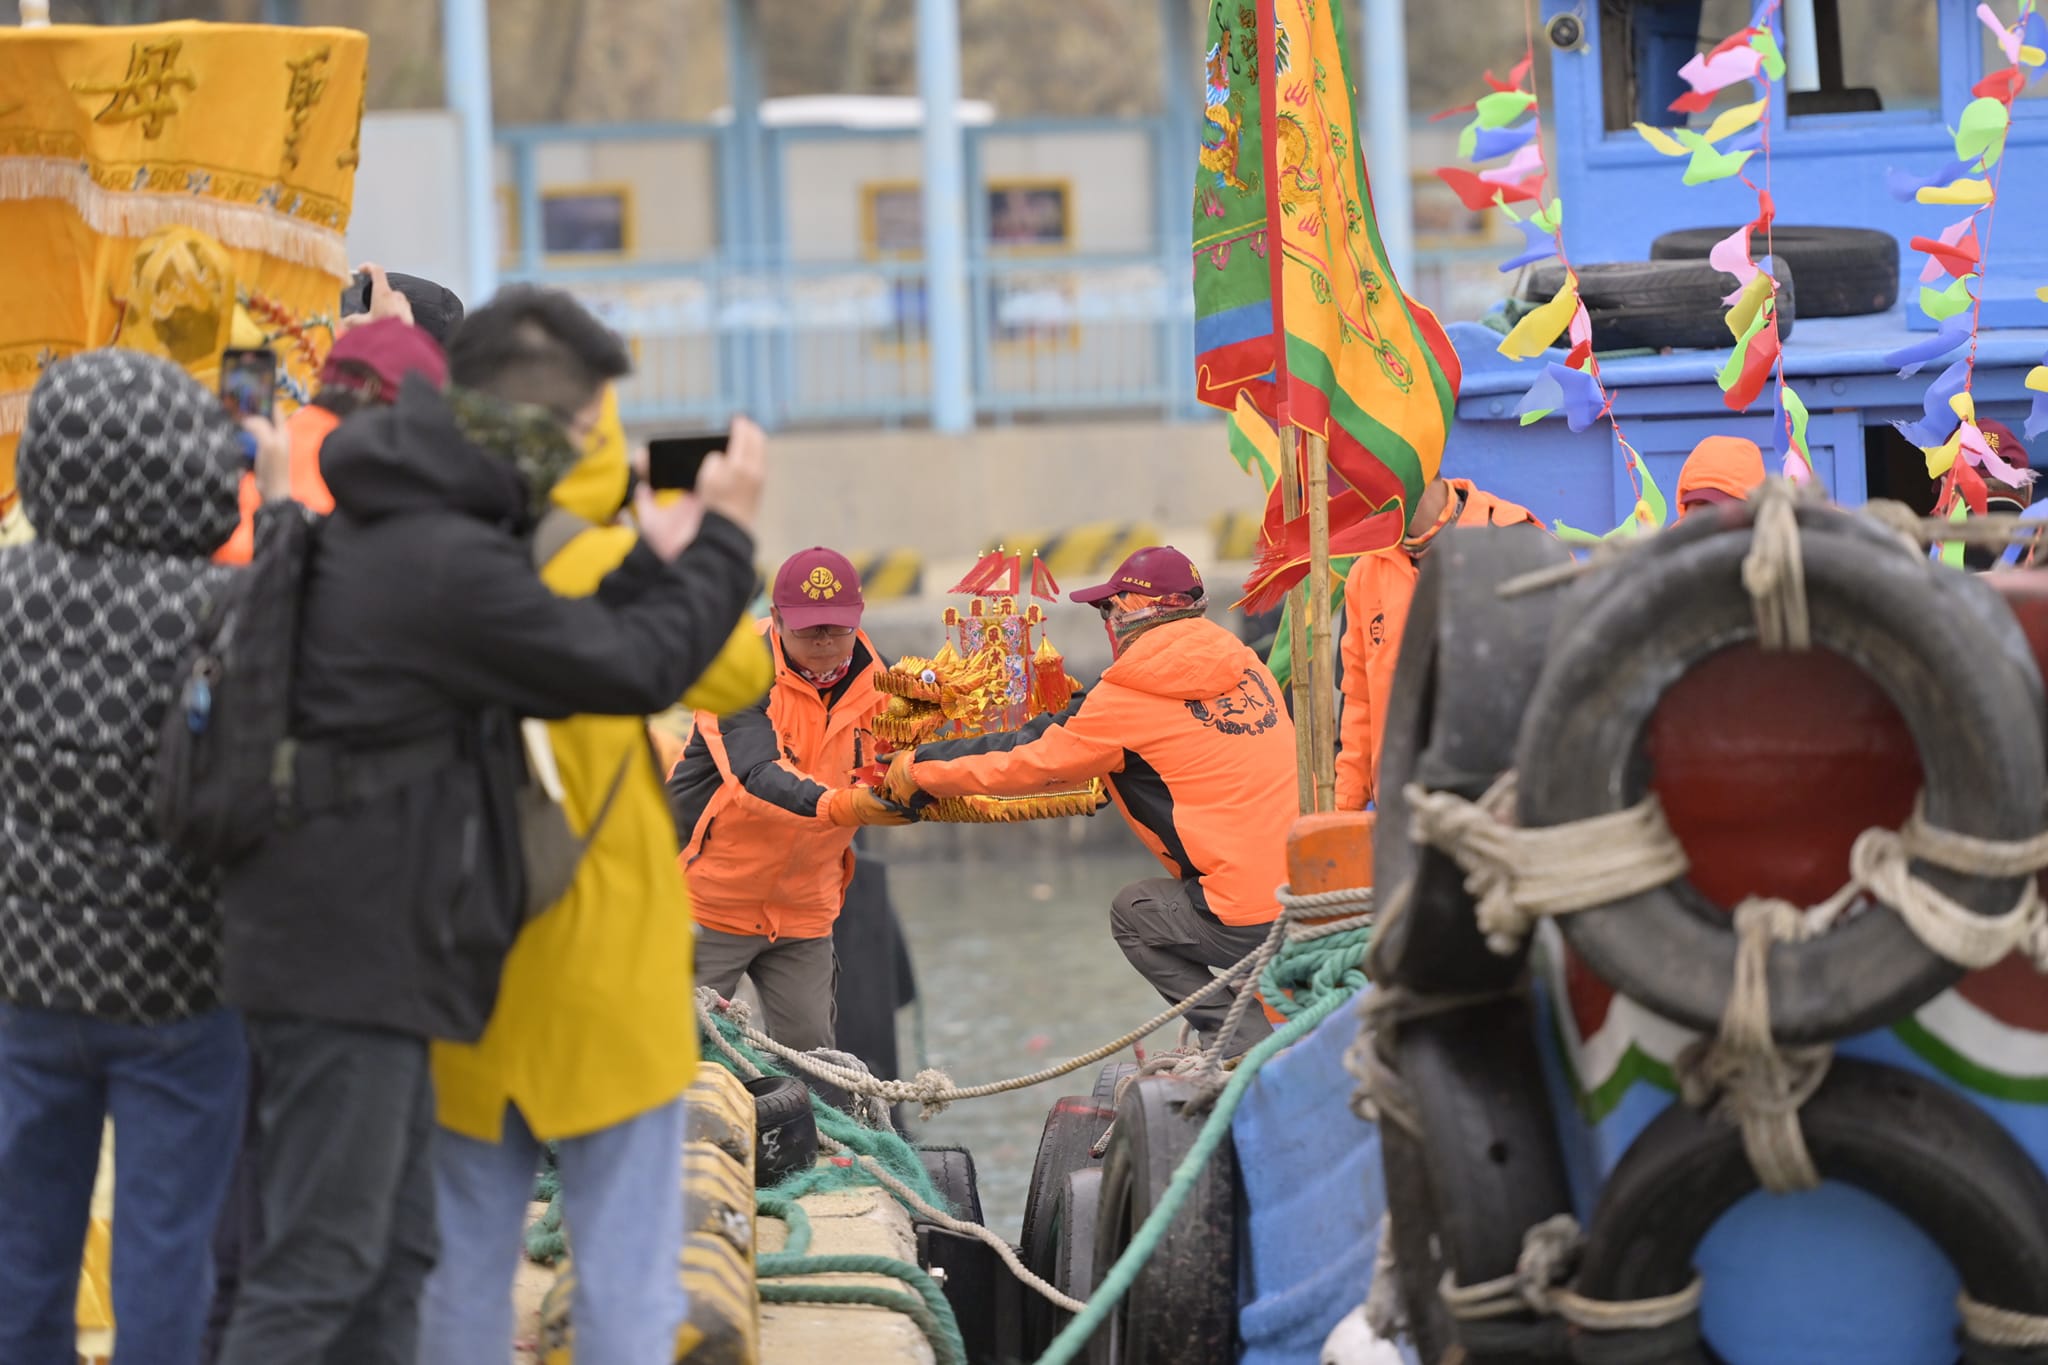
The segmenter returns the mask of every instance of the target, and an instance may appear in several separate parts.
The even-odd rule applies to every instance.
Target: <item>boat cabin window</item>
[[[1941,100],[1936,5],[1926,0],[1785,0],[1782,7],[1788,74],[1787,113],[1791,118],[1937,109]],[[1689,89],[1677,71],[1692,57],[1748,24],[1751,0],[1600,0],[1600,36],[1605,126],[1610,133],[1624,131],[1637,121],[1668,128],[1690,121],[1668,107]],[[1715,108],[1689,122],[1702,127],[1721,108],[1753,97],[1744,82],[1723,92]]]

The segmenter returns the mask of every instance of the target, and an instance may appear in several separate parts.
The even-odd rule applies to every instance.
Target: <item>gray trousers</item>
[[[389,1032],[281,1017],[250,1016],[246,1025],[261,1079],[256,1153],[262,1239],[246,1256],[219,1365],[417,1365],[420,1299],[438,1250],[430,1149],[435,1113],[425,1041]]]
[[[752,975],[767,1017],[762,1028],[776,1041],[799,1051],[836,1047],[838,965],[832,937],[771,940],[764,936],[734,935],[699,926],[695,950],[695,982],[698,987],[710,987],[729,999],[743,975]]]
[[[1124,888],[1112,902],[1111,934],[1130,962],[1169,1004],[1177,1004],[1211,983],[1214,969],[1229,968],[1261,945],[1270,932],[1270,925],[1228,926],[1198,908],[1188,883],[1165,877],[1139,881]],[[1206,1046],[1223,1026],[1235,995],[1228,988],[1187,1012],[1185,1018],[1198,1030]],[[1235,1033],[1223,1049],[1226,1057],[1238,1056],[1270,1034],[1271,1028],[1256,1001],[1249,1002]]]

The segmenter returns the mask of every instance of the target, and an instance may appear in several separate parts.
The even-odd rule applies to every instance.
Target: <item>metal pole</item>
[[[957,0],[917,0],[918,85],[923,107],[923,172],[922,195],[926,287],[927,351],[930,367],[932,427],[942,432],[961,432],[972,428],[974,417],[970,370],[966,235],[963,208],[967,196],[959,115],[961,88]]]
[[[460,179],[465,249],[468,260],[466,305],[474,310],[496,292],[498,259],[492,103],[487,0],[443,0],[442,9],[446,102],[460,121],[461,151]]]
[[[763,175],[772,174],[765,154],[761,118],[762,85],[756,0],[725,0],[728,95],[732,118],[728,134],[719,142],[719,177],[722,220],[722,249],[727,284],[769,265],[768,228],[761,189]],[[724,395],[735,409],[772,424],[774,419],[765,389],[773,366],[766,362],[756,344],[766,339],[751,330],[722,336],[720,350]],[[740,288],[759,287],[752,282]]]
[[[1303,582],[1287,593],[1291,669],[1289,687],[1296,733],[1298,809],[1302,815],[1318,810],[1316,782],[1317,765],[1316,708],[1314,702],[1314,661],[1308,641],[1307,622],[1308,583]],[[1303,494],[1298,443],[1303,433],[1290,425],[1281,425],[1279,452],[1283,515],[1290,525],[1303,509]]]
[[[1190,291],[1182,284],[1188,277],[1192,235],[1192,205],[1198,111],[1191,15],[1188,0],[1158,0],[1161,28],[1162,123],[1160,135],[1153,140],[1155,212],[1163,279],[1181,287],[1168,289],[1169,306],[1162,321],[1158,352],[1163,371],[1159,379],[1169,417],[1181,416],[1192,405],[1194,357]]]
[[[1334,660],[1330,619],[1331,593],[1330,535],[1328,485],[1329,467],[1327,439],[1314,433],[1303,434],[1308,463],[1306,499],[1311,550],[1310,571],[1307,581],[1308,629],[1313,667],[1311,672],[1312,762],[1316,812],[1335,811],[1335,739]]]
[[[1408,85],[1403,0],[1364,0],[1361,64],[1368,103],[1370,132],[1368,169],[1375,214],[1388,261],[1397,279],[1406,284],[1413,264],[1413,196],[1410,178]]]
[[[1786,37],[1784,58],[1787,64],[1787,89],[1791,92],[1811,92],[1821,89],[1817,30],[1813,0],[1785,0],[1782,10]]]

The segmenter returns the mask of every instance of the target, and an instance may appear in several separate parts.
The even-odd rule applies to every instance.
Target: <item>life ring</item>
[[[1808,1151],[1822,1176],[1852,1184],[1889,1203],[1925,1231],[1957,1268],[1966,1293],[1980,1303],[2031,1315],[2048,1315],[2048,1178],[1995,1120],[1950,1089],[1915,1074],[1875,1063],[1839,1058],[1798,1117]],[[1633,1301],[1681,1292],[1694,1280],[1693,1255],[1701,1239],[1728,1208],[1759,1187],[1737,1127],[1675,1104],[1655,1118],[1623,1155],[1607,1182],[1584,1243],[1573,1291],[1596,1302]],[[1719,1359],[1702,1339],[1698,1312],[1668,1327],[1630,1332],[1572,1331],[1573,1359],[1583,1365],[1654,1362],[1658,1365],[1711,1365]],[[1967,1365],[2040,1365],[2048,1360],[2048,1347],[1998,1349],[1965,1340],[1960,1359]]]
[[[1904,553],[1846,512],[1804,505],[1797,512],[1813,645],[1834,651],[1868,674],[1899,709],[1914,734],[1926,776],[1924,815],[1936,827],[1988,840],[2018,840],[2042,831],[2043,719],[2038,670],[2015,663],[2028,652],[2018,626],[1988,587]],[[1702,658],[1757,635],[1741,572],[1751,542],[1745,508],[1729,508],[1697,528],[1685,523],[1570,596],[1524,719],[1517,749],[1519,821],[1526,827],[1550,827],[1629,808],[1645,797],[1650,776],[1641,743],[1648,722],[1668,686]],[[1955,983],[1964,971],[1923,946],[1898,915],[1880,905],[1809,941],[1776,945],[1768,966],[1772,1035],[1786,1044],[1829,1041],[1889,1023]],[[1713,1031],[1724,1012],[1736,950],[1731,918],[1683,880],[1560,918],[1566,940],[1597,974],[1656,1013],[1696,1030]],[[2004,915],[2017,903],[2026,879],[1969,876],[1916,861],[1914,873],[1977,915]]]
[[[1441,1293],[1446,1281],[1466,1288],[1515,1273],[1525,1230],[1572,1208],[1563,1155],[1546,1088],[1529,1003],[1522,999],[1502,999],[1396,1022],[1391,1029],[1391,1064],[1400,1081],[1400,1103],[1418,1131],[1412,1131],[1382,1103],[1382,1156],[1397,1275],[1418,1350],[1424,1362],[1435,1362],[1457,1344],[1472,1365],[1518,1365],[1563,1357],[1562,1326],[1532,1313],[1482,1321],[1457,1321],[1448,1310]]]
[[[755,1102],[754,1181],[758,1188],[769,1188],[793,1174],[810,1168],[818,1158],[818,1134],[807,1085],[788,1076],[767,1075],[743,1083]]]
[[[1887,232],[1869,228],[1773,225],[1770,233],[1752,232],[1749,255],[1753,261],[1769,253],[1787,262],[1798,275],[1800,314],[1812,318],[1859,316],[1887,312],[1897,300],[1900,284],[1900,253],[1898,239]],[[1649,254],[1652,261],[1705,261],[1736,226],[1683,229],[1662,234],[1653,240]]]
[[[1191,1192],[1131,1286],[1090,1343],[1090,1365],[1229,1365],[1236,1360],[1238,1265],[1237,1209],[1239,1196],[1235,1151],[1227,1137],[1195,1181]],[[1183,1111],[1193,1089],[1184,1082],[1164,1075],[1144,1078],[1126,1088],[1102,1168],[1094,1257],[1099,1274],[1115,1263],[1162,1198],[1176,1168],[1192,1146],[1204,1120]]]
[[[1058,1203],[1070,1174],[1100,1166],[1091,1149],[1107,1129],[1115,1113],[1107,1104],[1086,1096],[1067,1096],[1056,1101],[1047,1115],[1029,1179],[1020,1240],[1021,1259],[1032,1272],[1052,1282],[1060,1253],[1057,1219]],[[1066,1317],[1036,1293],[1025,1297],[1023,1313],[1024,1351],[1030,1358],[1042,1354]]]
[[[1370,960],[1374,981],[1422,992],[1464,993],[1505,988],[1522,972],[1524,953],[1505,958],[1490,951],[1478,929],[1463,870],[1445,853],[1413,841],[1406,787],[1411,783],[1477,800],[1512,763],[1524,708],[1542,667],[1558,591],[1540,591],[1503,600],[1497,589],[1510,579],[1570,561],[1566,548],[1535,526],[1445,530],[1422,564],[1400,646],[1381,748],[1373,855],[1378,884],[1389,891],[1382,908],[1405,896],[1405,909],[1383,917]]]

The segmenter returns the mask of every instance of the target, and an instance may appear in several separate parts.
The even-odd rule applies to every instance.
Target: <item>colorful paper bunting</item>
[[[1533,202],[1539,198],[1541,178],[1537,177],[1517,185],[1506,186],[1487,183],[1474,172],[1458,167],[1439,167],[1435,173],[1458,195],[1461,202],[1470,210],[1479,211],[1504,203]]]
[[[1537,100],[1534,94],[1515,89],[1497,90],[1477,100],[1475,106],[1479,127],[1490,129],[1504,128],[1518,121],[1533,108]]]
[[[1963,391],[1969,380],[1969,366],[1967,360],[1959,360],[1950,365],[1929,387],[1924,396],[1924,416],[1920,422],[1900,422],[1894,424],[1903,437],[1917,447],[1939,446],[1946,443],[1961,421],[1951,405],[1954,398]]]
[[[1812,479],[1812,459],[1807,435],[1810,415],[1805,403],[1788,383],[1778,388],[1775,449],[1781,460],[1781,473],[1796,482],[1805,483]]]
[[[1514,152],[1531,142],[1537,130],[1537,123],[1532,120],[1514,127],[1499,129],[1472,129],[1474,146],[1467,152],[1461,139],[1460,154],[1473,161],[1489,161]]]
[[[1554,232],[1535,217],[1527,219],[1517,219],[1515,225],[1524,236],[1526,248],[1523,252],[1503,263],[1499,268],[1503,273],[1511,272],[1536,261],[1550,258],[1557,253]]]
[[[1922,286],[1919,295],[1920,308],[1930,318],[1940,323],[1957,316],[1970,309],[1975,301],[1969,287],[1978,277],[1973,274],[1959,277],[1940,290]]]
[[[1703,135],[1706,141],[1715,144],[1737,133],[1755,126],[1767,107],[1768,100],[1759,100],[1751,103],[1732,107],[1716,117]]]
[[[1537,307],[1518,321],[1499,345],[1499,353],[1515,360],[1533,359],[1547,350],[1568,327],[1579,304],[1575,280],[1569,276],[1551,300]]]
[[[1887,367],[1896,367],[1901,378],[1910,377],[1928,363],[1948,355],[1964,344],[1971,334],[1968,319],[1957,317],[1943,322],[1935,334],[1888,353],[1883,359]]]
[[[1992,190],[1987,180],[1973,178],[1961,178],[1942,186],[1922,187],[1915,196],[1918,202],[1924,205],[1983,206],[1991,202]]]
[[[1754,50],[1758,52],[1765,75],[1773,82],[1783,81],[1786,73],[1786,66],[1782,51],[1775,35],[1769,27],[1759,28],[1750,41]]]
[[[1920,177],[1895,169],[1887,172],[1888,189],[1894,199],[1904,202],[1913,202],[1923,190],[1946,187],[1969,172],[1970,166],[1966,161],[1953,161],[1932,177]]]
[[[1931,282],[1944,272],[1953,277],[1960,277],[1971,272],[1980,260],[1979,243],[1974,231],[1975,215],[1943,229],[1937,240],[1916,236],[1909,241],[1911,249],[1923,252],[1929,256],[1920,278],[1923,283]]]
[[[1763,63],[1765,55],[1752,46],[1745,45],[1712,53],[1696,55],[1680,69],[1679,74],[1696,93],[1710,94],[1755,76]]]
[[[1986,169],[1996,164],[2001,155],[2009,122],[2009,111],[2005,103],[1993,98],[1979,97],[1966,105],[1953,132],[1956,153],[1959,160]]]
[[[1754,153],[1749,151],[1729,153],[1718,149],[1700,133],[1687,129],[1678,129],[1675,135],[1679,142],[1691,151],[1691,158],[1682,182],[1689,186],[1714,182],[1736,176]]]

